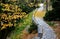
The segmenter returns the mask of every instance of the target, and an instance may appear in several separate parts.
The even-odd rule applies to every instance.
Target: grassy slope
[[[27,25],[31,25],[32,19],[32,12],[30,13],[29,14],[25,16],[26,17],[19,22],[21,23],[18,23],[16,28],[15,29],[11,34],[9,37],[11,38],[9,39],[20,39],[20,37],[22,33],[22,32],[25,28]]]

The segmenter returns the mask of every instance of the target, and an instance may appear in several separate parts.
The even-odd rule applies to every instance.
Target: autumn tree
[[[1,13],[0,16],[0,23],[1,27],[0,25],[1,29],[0,27],[1,30],[7,28],[7,27],[16,26],[16,22],[25,16],[26,14],[26,13],[21,11],[23,10],[21,9],[16,5],[9,4],[5,4],[1,3],[0,5],[2,8],[3,9],[0,8],[3,12],[0,12]]]

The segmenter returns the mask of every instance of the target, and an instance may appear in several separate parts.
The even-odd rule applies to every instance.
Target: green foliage
[[[47,12],[44,18],[45,20],[50,21],[58,21],[56,20],[60,21],[60,1],[56,0],[55,3],[54,1],[52,5],[53,9],[53,10]]]
[[[26,13],[21,11],[23,10],[21,9],[16,5],[9,4],[5,4],[1,3],[0,6],[0,11],[1,9],[0,14],[1,12],[0,17],[0,21],[1,27],[0,25],[0,30],[6,29],[8,27],[15,26],[17,22],[18,24],[19,22],[18,21],[23,18],[26,14]]]
[[[52,18],[53,15],[51,11],[48,11],[45,16],[44,19],[50,21],[54,19],[55,18]]]
[[[35,9],[35,7],[31,7],[25,4],[20,4],[20,9],[21,7],[22,11],[27,13],[27,14]]]
[[[10,34],[11,31],[16,29],[18,33],[21,31],[25,28],[25,26],[22,26],[22,27],[18,27],[21,28],[18,30],[18,28],[17,27],[19,26],[17,26],[18,25],[18,23],[23,22],[23,20],[22,20],[27,14],[25,12],[22,12],[22,9],[20,9],[17,5],[12,5],[12,4],[4,4],[2,3],[0,4],[0,10],[2,10],[0,13],[0,39],[6,39],[7,35]],[[2,12],[2,11],[4,11]],[[19,31],[19,30],[21,30]],[[16,26],[17,26],[17,27]],[[17,28],[17,29],[16,28]],[[19,32],[18,31],[19,31]],[[4,35],[4,36],[3,36]]]
[[[9,37],[11,39],[21,39],[21,35],[23,30],[28,26],[26,25],[31,25],[32,21],[32,15],[33,13],[32,12],[28,14],[27,17],[26,17],[23,19],[21,19],[21,22],[17,23],[16,28],[15,26],[14,32],[13,30]],[[18,36],[19,36],[19,37],[18,38]]]
[[[47,22],[50,26],[54,26],[55,23],[53,22]]]
[[[55,9],[56,8],[60,8],[60,1],[56,1],[52,3],[52,7]],[[57,7],[57,5],[58,5],[58,6]]]
[[[51,10],[53,11],[48,11],[45,16],[44,19],[48,21],[53,21],[60,20],[60,14],[58,10]]]

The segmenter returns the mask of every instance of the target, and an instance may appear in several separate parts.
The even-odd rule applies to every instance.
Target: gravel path
[[[51,27],[42,19],[44,18],[40,18],[35,15],[37,13],[35,12],[32,18],[35,23],[37,24],[38,28],[38,34],[41,33],[43,33],[43,35],[41,39],[56,39],[56,37],[55,33]],[[35,10],[38,12],[41,8],[38,8],[38,10]],[[39,39],[38,37],[37,39]],[[43,10],[44,9],[42,9],[42,10]],[[34,39],[35,39],[35,38],[34,37]]]
[[[38,33],[43,33],[42,39],[56,39],[56,37],[55,33],[51,27],[44,21],[41,19],[37,17],[35,17],[34,22],[39,25],[37,25],[38,27]]]

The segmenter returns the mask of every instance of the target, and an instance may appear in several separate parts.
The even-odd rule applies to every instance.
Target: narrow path
[[[41,33],[43,33],[43,35],[41,39],[56,39],[56,37],[55,33],[51,27],[43,20],[43,18],[45,14],[43,10],[43,6],[39,8],[38,8],[34,14],[33,15],[33,21],[37,24],[38,28],[38,34]],[[38,38],[37,37],[37,39],[38,39]],[[39,39],[40,39],[40,38],[39,37]]]

